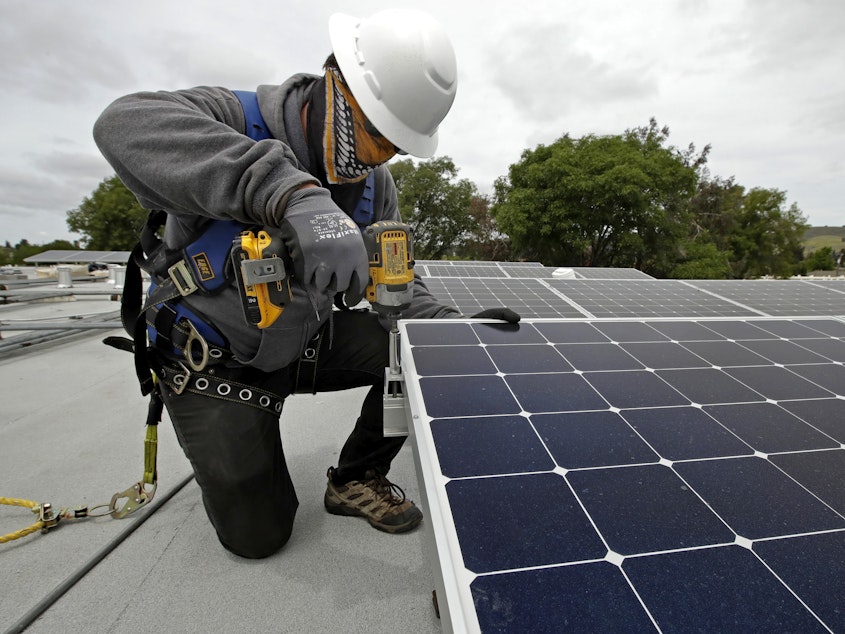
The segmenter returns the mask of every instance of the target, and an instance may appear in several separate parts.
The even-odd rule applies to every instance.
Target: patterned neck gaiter
[[[366,117],[349,90],[339,77],[334,69],[329,68],[326,73],[324,102],[325,106],[322,146],[326,178],[330,184],[343,184],[361,181],[376,167],[386,162],[396,154],[396,149],[391,142],[379,134]],[[320,105],[318,101],[312,105]]]

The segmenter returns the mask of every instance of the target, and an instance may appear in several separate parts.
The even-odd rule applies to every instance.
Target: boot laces
[[[405,502],[406,498],[404,491],[401,487],[391,482],[383,475],[369,471],[365,480],[365,484],[374,490],[378,496],[391,505],[398,506]]]

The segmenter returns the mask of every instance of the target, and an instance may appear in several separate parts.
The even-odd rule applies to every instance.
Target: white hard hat
[[[454,50],[448,37],[439,23],[426,13],[407,9],[389,9],[378,12],[367,18],[357,18],[343,14],[333,14],[329,21],[329,31],[333,52],[346,82],[364,113],[378,131],[402,151],[421,158],[430,158],[438,145],[438,126],[445,117],[454,101],[457,85],[457,70]]]

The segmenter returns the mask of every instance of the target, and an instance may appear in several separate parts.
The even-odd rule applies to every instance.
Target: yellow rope
[[[44,527],[44,522],[39,519],[36,523],[27,528],[12,532],[6,535],[0,535],[0,543],[5,543],[23,537],[41,529]],[[25,507],[35,512],[39,512],[40,508],[40,504],[28,500],[0,497],[0,504]]]

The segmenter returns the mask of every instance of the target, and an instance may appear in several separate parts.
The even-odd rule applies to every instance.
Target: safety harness
[[[143,395],[152,394],[149,419],[161,415],[162,405],[156,393],[154,375],[162,378],[167,374],[158,361],[158,356],[172,360],[185,370],[182,381],[186,382],[191,370],[200,371],[209,363],[228,360],[231,356],[227,340],[204,316],[187,308],[181,300],[194,292],[209,295],[215,295],[234,283],[234,271],[230,256],[233,240],[246,230],[256,228],[236,221],[209,219],[196,239],[180,251],[168,248],[158,236],[168,217],[165,211],[152,211],[147,218],[139,243],[133,250],[127,265],[121,313],[123,326],[132,337],[132,343],[109,338],[105,342],[116,347],[134,351],[136,371]],[[256,93],[247,91],[233,91],[240,102],[244,113],[246,135],[256,141],[274,138],[261,114]],[[363,193],[350,216],[362,230],[374,221],[375,173],[370,171],[365,181]],[[153,279],[145,302],[143,296],[141,269]],[[158,278],[162,271],[167,271],[167,277]],[[185,386],[180,384],[175,387],[179,393]],[[161,355],[150,355],[148,350],[154,350]]]

